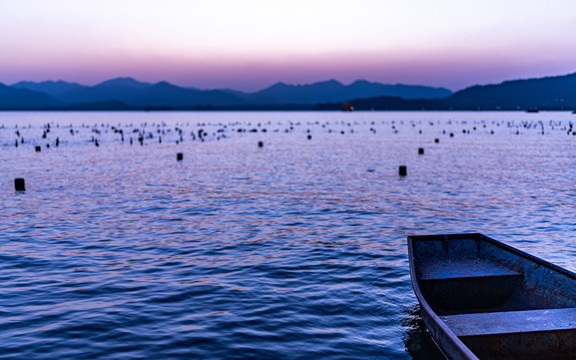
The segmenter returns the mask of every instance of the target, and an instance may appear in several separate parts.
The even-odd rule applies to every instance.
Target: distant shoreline
[[[108,108],[100,108],[96,109],[90,108],[44,108],[40,109],[14,108],[0,108],[0,112],[315,112],[348,113],[335,109],[294,108],[256,108],[252,109],[242,108],[200,108],[164,109],[153,109],[131,108],[120,109]],[[553,108],[548,109],[540,109],[537,111],[528,111],[531,109],[359,109],[354,111],[359,113],[382,112],[521,112],[525,113],[552,112],[576,112],[576,108],[563,109]]]

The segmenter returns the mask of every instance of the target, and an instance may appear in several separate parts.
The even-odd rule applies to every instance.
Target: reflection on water
[[[574,233],[576,160],[573,155],[575,136],[566,132],[573,115],[563,113],[338,113],[154,113],[20,113],[0,113],[0,249],[0,354],[33,359],[156,358],[237,359],[252,358],[312,359],[426,359],[440,356],[421,323],[410,281],[405,236],[412,234],[480,232],[575,271],[576,244],[570,240]],[[14,178],[26,178],[26,192],[14,192]],[[398,177],[398,166],[407,165],[408,177]],[[175,160],[178,152],[185,154],[182,161]],[[16,148],[15,139],[25,139]]]
[[[428,360],[445,360],[446,358],[437,346],[427,330],[420,314],[420,309],[419,305],[412,305],[403,311],[402,321],[402,325],[405,332],[403,338],[407,353],[415,359]]]

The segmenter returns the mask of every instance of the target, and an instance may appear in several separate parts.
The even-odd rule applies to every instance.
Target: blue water
[[[245,112],[97,112],[0,112],[0,359],[248,359],[420,359],[441,358],[421,323],[410,281],[405,240],[409,234],[481,232],[569,269],[576,270],[575,220],[576,216],[576,137],[569,130],[576,117],[570,113],[406,112],[337,113]],[[14,192],[14,178],[26,178],[26,192]],[[399,165],[407,165],[408,177],[398,176]],[[184,154],[183,161],[175,161],[178,151]]]

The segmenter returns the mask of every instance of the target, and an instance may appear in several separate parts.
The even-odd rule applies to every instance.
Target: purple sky
[[[290,2],[211,0],[120,1],[26,0],[20,1],[0,0],[0,82],[8,84],[23,80],[62,80],[93,84],[115,77],[131,76],[140,80],[153,82],[164,80],[180,85],[202,88],[232,88],[251,91],[258,90],[276,82],[303,83],[334,79],[349,83],[357,79],[382,82],[441,86],[456,90],[475,84],[493,83],[511,79],[576,73],[576,44],[570,36],[576,33],[576,13],[570,0],[548,0],[544,8],[541,1],[530,0],[484,1],[437,0],[433,2],[424,0],[389,1],[385,0],[328,1],[324,0],[294,0]]]

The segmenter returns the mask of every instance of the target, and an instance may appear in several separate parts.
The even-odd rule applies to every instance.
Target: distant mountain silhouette
[[[151,83],[141,82],[131,78],[118,78],[109,80],[94,86],[87,86],[61,81],[49,81],[37,83],[24,81],[10,86],[0,84],[0,109],[39,109],[134,110],[162,110],[179,109],[202,110],[308,110],[340,110],[343,102],[349,102],[358,110],[450,110],[480,110],[576,109],[576,73],[563,76],[507,81],[500,84],[470,87],[452,94],[449,90],[424,86],[388,85],[359,80],[347,86],[335,80],[302,85],[291,85],[280,82],[260,91],[249,93],[229,89],[207,90],[180,87],[166,82]]]
[[[176,86],[166,82],[159,82],[144,90],[137,100],[128,103],[136,105],[149,106],[163,106],[186,107],[202,105],[223,106],[246,104],[245,100],[237,96],[218,90],[200,90],[188,89]]]
[[[103,104],[113,102],[120,102],[130,107],[160,107],[183,108],[204,105],[222,106],[244,104],[246,100],[222,91],[214,90],[205,91],[179,87],[165,82],[153,84],[138,81],[131,78],[119,78],[106,81],[94,86],[82,86],[54,95],[58,100],[64,103],[72,105],[79,104]]]
[[[284,104],[288,103],[303,104],[313,104],[327,102],[341,102],[358,98],[369,98],[382,96],[399,97],[406,99],[414,99],[421,98],[428,99],[448,97],[453,93],[450,90],[423,86],[414,86],[398,84],[396,85],[389,85],[359,80],[347,86],[335,80],[327,81],[304,85],[289,85],[281,82],[258,92],[251,94],[253,101],[259,98],[261,103],[269,103]]]
[[[352,98],[383,96],[397,96],[409,99],[416,98],[433,98],[450,96],[451,92],[445,89],[420,86],[396,85],[387,85],[360,80],[346,86],[335,80],[303,85],[291,85],[279,83],[258,92],[248,93],[229,89],[219,90],[203,90],[180,87],[163,81],[155,84],[141,82],[129,77],[108,80],[94,86],[87,86],[61,81],[56,82],[50,81],[38,83],[30,82],[20,82],[12,86],[16,88],[41,91],[74,108],[89,106],[99,109],[106,104],[116,104],[112,107],[118,110],[120,103],[129,108],[139,107],[146,108],[167,108],[226,107],[251,107],[263,105],[277,105],[281,107],[289,104],[312,105],[319,103],[345,101]]]
[[[457,92],[448,98],[443,99],[443,103],[452,108],[463,109],[504,110],[524,110],[532,108],[547,109],[576,108],[576,73],[570,75],[520,80],[507,81],[496,85],[473,86]]]
[[[428,99],[445,98],[453,94],[453,92],[447,89],[443,88],[415,85],[406,85],[402,84],[388,85],[373,82],[369,82],[365,80],[358,80],[347,87],[359,98],[365,98],[377,96],[399,97],[405,99]]]
[[[0,83],[0,109],[8,109],[12,110],[21,109],[41,109],[51,107],[60,106],[61,104],[54,98],[44,93],[25,89],[21,89],[10,87]]]
[[[60,81],[48,81],[36,83],[34,82],[23,81],[12,85],[11,87],[21,89],[25,89],[42,92],[51,96],[57,98],[61,95],[67,92],[80,89],[85,87],[79,84]]]
[[[105,81],[95,86],[105,88],[116,88],[121,87],[123,88],[142,89],[149,87],[153,84],[149,83],[143,82],[138,81],[133,78],[129,77],[120,77]]]

